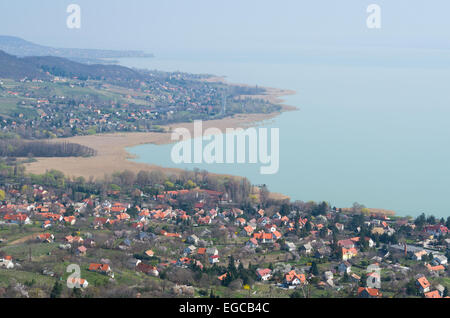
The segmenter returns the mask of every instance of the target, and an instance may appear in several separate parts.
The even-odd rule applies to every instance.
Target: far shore
[[[163,167],[155,165],[135,162],[130,160],[134,157],[125,149],[144,144],[155,144],[159,145],[172,143],[170,130],[180,127],[187,128],[193,134],[193,123],[177,123],[163,126],[166,132],[136,132],[99,134],[87,136],[78,136],[59,139],[55,142],[66,142],[77,143],[97,150],[97,156],[84,158],[80,157],[56,158],[36,158],[36,162],[26,163],[26,170],[31,173],[40,174],[52,169],[60,171],[69,177],[79,177],[100,179],[119,171],[129,170],[136,173],[141,170],[150,171],[159,170],[166,173],[173,174],[181,173],[181,169]],[[224,131],[228,128],[248,128],[274,118],[284,112],[298,110],[294,107],[282,104],[281,96],[295,94],[295,92],[281,89],[266,88],[268,94],[257,96],[281,105],[281,111],[265,114],[239,114],[219,120],[203,121],[203,130],[214,127]],[[287,196],[280,194],[274,194],[273,198],[287,199]]]

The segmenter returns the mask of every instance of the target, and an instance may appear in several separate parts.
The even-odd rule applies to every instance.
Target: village
[[[450,241],[450,220],[423,214],[415,218],[398,216],[355,203],[352,207],[336,207],[326,202],[292,202],[288,197],[271,194],[265,185],[254,186],[246,178],[210,174],[206,171],[185,171],[170,175],[160,169],[133,171],[116,167],[101,177],[85,179],[78,170],[72,177],[53,169],[41,174],[25,173],[25,166],[39,157],[94,157],[98,150],[74,143],[50,143],[45,140],[114,132],[168,132],[166,124],[228,118],[238,114],[274,114],[282,109],[265,88],[228,84],[209,75],[195,75],[177,72],[146,71],[114,65],[84,65],[67,59],[48,57],[19,58],[0,51],[0,284],[0,297],[50,298],[160,298],[164,297],[219,298],[408,298],[447,298],[450,285],[449,255]]]
[[[124,75],[113,80],[101,79],[101,74],[96,77],[90,78],[77,74],[69,74],[52,69],[52,74],[57,74],[44,79],[25,77],[21,79],[0,79],[0,127],[2,135],[15,135],[28,139],[39,139],[58,138],[112,132],[142,132],[161,131],[161,126],[169,123],[186,122],[197,119],[201,120],[216,119],[240,113],[268,113],[279,110],[280,106],[259,98],[241,96],[248,95],[265,94],[264,89],[248,88],[217,82],[208,82],[209,75],[194,75],[182,73],[170,73],[154,71],[140,71],[135,77],[129,78]]]
[[[318,297],[346,297],[379,298],[412,297],[439,298],[449,297],[450,279],[448,265],[450,239],[447,220],[421,216],[416,219],[367,213],[366,209],[356,205],[351,209],[344,210],[321,203],[263,201],[241,204],[227,191],[209,190],[188,182],[189,186],[174,186],[166,181],[160,191],[151,193],[133,183],[131,187],[108,186],[103,194],[95,191],[83,197],[60,187],[38,184],[5,184],[0,192],[0,296],[33,297],[289,297],[297,298]],[[80,268],[79,276],[75,278],[67,268],[74,265]]]

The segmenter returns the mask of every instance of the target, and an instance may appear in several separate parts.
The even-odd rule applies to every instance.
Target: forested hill
[[[29,79],[48,79],[52,76],[71,77],[75,77],[82,79],[127,80],[134,80],[138,81],[143,79],[143,74],[129,68],[117,65],[107,65],[99,64],[91,65],[75,62],[68,59],[53,56],[39,57],[25,57],[21,58],[10,55],[0,50],[0,78],[22,79],[26,77]]]
[[[126,80],[142,80],[144,76],[140,73],[127,67],[116,65],[109,65],[97,64],[91,65],[75,62],[64,58],[49,56],[44,57],[26,57],[22,59],[38,68],[55,76],[68,77],[76,77],[80,79],[85,79]]]
[[[47,79],[51,77],[47,75],[41,69],[27,61],[8,54],[0,50],[0,78],[21,79],[25,77],[36,79]]]

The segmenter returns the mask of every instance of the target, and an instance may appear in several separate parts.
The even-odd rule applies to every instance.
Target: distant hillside
[[[77,77],[81,79],[90,79],[131,80],[140,80],[144,77],[142,74],[129,68],[117,65],[109,65],[97,64],[91,65],[75,62],[65,58],[48,56],[44,57],[26,57],[22,58],[23,61],[55,76],[68,77]]]
[[[106,58],[141,57],[152,57],[154,55],[139,51],[123,51],[107,50],[85,49],[61,48],[54,48],[40,45],[12,36],[0,36],[0,50],[12,55],[20,57],[33,56],[54,56],[67,58],[78,62],[89,63],[105,63],[107,62],[100,60]]]
[[[55,76],[68,77],[77,77],[81,79],[94,79],[117,80],[139,80],[143,79],[144,75],[132,69],[126,67],[115,65],[89,65],[76,62],[63,58],[51,56],[43,57],[25,57],[19,58],[0,51],[0,78],[21,79],[27,77],[30,79],[47,79],[51,77],[48,74]]]
[[[34,65],[29,61],[24,60],[8,54],[0,50],[0,78],[9,78],[18,80],[26,77],[36,79],[45,79],[50,78],[41,69]]]

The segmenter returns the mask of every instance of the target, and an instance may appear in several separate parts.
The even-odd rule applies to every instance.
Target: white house
[[[15,268],[14,267],[14,264],[11,257],[7,256],[3,258],[0,258],[0,268],[11,269]]]
[[[349,262],[345,261],[341,263],[338,267],[339,272],[343,274],[344,273],[350,274],[351,272],[351,264]]]
[[[331,271],[327,271],[324,273],[324,277],[326,281],[331,280],[335,277],[334,276],[332,272]]]
[[[197,245],[199,240],[199,238],[194,234],[192,235],[190,235],[186,240],[187,243]]]
[[[219,262],[219,256],[217,255],[211,255],[209,258],[210,264],[214,264]]]
[[[311,244],[309,243],[304,244],[301,248],[302,252],[306,253],[304,254],[309,254],[311,253],[313,249]]]
[[[296,250],[296,246],[295,245],[293,242],[286,242],[285,245],[285,249],[290,252],[292,252]]]
[[[192,245],[190,246],[189,246],[184,249],[184,253],[190,255],[188,254],[192,254],[196,251],[196,247]]]
[[[272,276],[272,270],[271,270],[267,268],[265,269],[257,269],[257,273],[258,279],[262,281],[266,281],[270,279]]]
[[[448,260],[446,256],[442,255],[434,255],[433,263],[436,265],[444,265],[448,264]]]

